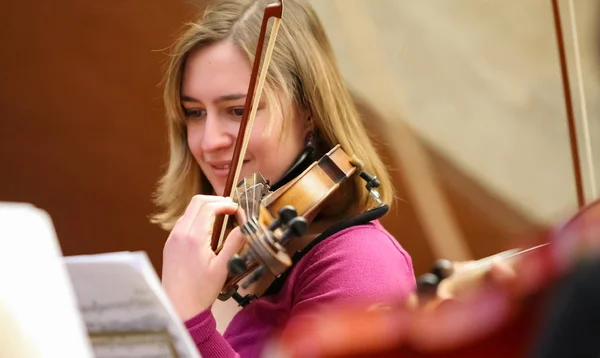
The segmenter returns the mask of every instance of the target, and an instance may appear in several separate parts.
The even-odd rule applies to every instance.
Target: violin
[[[364,166],[360,159],[347,153],[338,143],[319,159],[311,164],[298,175],[274,190],[270,188],[268,181],[259,173],[253,173],[238,181],[239,175],[270,61],[284,10],[283,0],[278,0],[265,8],[244,109],[230,166],[233,170],[228,175],[223,196],[229,196],[237,203],[239,208],[235,216],[237,222],[246,239],[241,251],[231,259],[228,265],[228,276],[218,298],[223,301],[232,297],[241,304],[256,297],[252,296],[241,297],[237,292],[241,279],[248,278],[242,285],[245,289],[267,272],[276,277],[293,264],[287,250],[294,241],[306,233],[309,225],[315,218],[326,202],[343,184],[350,177],[358,175],[367,182],[365,186],[372,198],[381,203],[377,189],[379,182],[376,178],[363,170]],[[223,215],[216,218],[211,239],[211,248],[218,253],[222,247],[225,235],[228,230],[228,215]],[[272,18],[274,22],[272,28],[262,67],[260,66],[268,21]],[[304,246],[293,245],[297,249],[301,249],[310,243],[305,241]]]
[[[235,217],[247,239],[241,251],[228,262],[229,274],[219,299],[226,300],[233,296],[239,301],[240,297],[236,293],[240,280],[251,274],[241,287],[246,288],[258,279],[267,271],[274,276],[278,276],[293,263],[286,250],[293,241],[294,237],[298,238],[307,232],[309,223],[313,220],[328,198],[339,189],[341,184],[357,173],[366,181],[366,189],[377,199],[379,194],[376,189],[379,185],[377,178],[362,170],[362,163],[354,157],[350,157],[338,144],[333,149],[314,162],[299,175],[276,190],[270,192],[268,182],[258,173],[251,174],[238,183],[233,199],[240,205]]]
[[[419,304],[428,307],[432,309],[444,302],[446,300],[465,295],[481,286],[485,281],[492,278],[490,271],[494,269],[494,264],[501,264],[501,270],[509,270],[503,275],[514,276],[514,266],[518,259],[520,260],[529,253],[548,245],[548,243],[545,243],[525,249],[512,249],[478,260],[462,264],[443,259],[437,260],[432,267],[431,272],[420,276],[416,282],[416,292]]]
[[[471,268],[453,273],[440,281],[451,280],[454,275],[461,280],[469,281],[476,290],[452,292],[452,297],[442,299],[432,305],[407,301],[387,302],[385,309],[347,308],[324,312],[316,321],[294,322],[275,338],[269,352],[278,357],[335,357],[340,358],[375,357],[528,357],[536,349],[547,311],[548,297],[555,282],[559,282],[580,262],[588,260],[600,260],[600,199],[580,210],[564,224],[545,230],[523,240],[523,244],[530,248],[516,252],[508,252],[504,258],[512,260],[515,277],[506,283],[494,281],[480,281],[480,285],[473,285],[473,280],[478,281],[490,261],[481,261]],[[491,261],[502,261],[502,255],[494,257]]]

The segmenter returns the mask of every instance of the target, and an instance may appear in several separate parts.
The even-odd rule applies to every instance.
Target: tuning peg
[[[272,231],[284,225],[288,224],[288,222],[297,216],[297,212],[295,208],[290,205],[286,205],[280,209],[278,213],[278,217],[269,225],[269,230]]]
[[[360,171],[362,172],[358,175],[367,182],[367,190],[371,190],[372,188],[376,188],[380,186],[380,183],[376,176],[374,176],[364,171]]]
[[[438,259],[434,264],[432,268],[432,273],[437,276],[440,281],[452,275],[452,274],[454,270],[454,266],[452,262],[448,260],[444,259]]]
[[[241,257],[236,254],[229,260],[228,265],[228,269],[230,273],[237,275],[243,274],[247,269],[247,264],[246,266],[247,258],[248,260],[247,254]]]
[[[307,231],[308,227],[308,221],[304,217],[298,216],[290,220],[286,228],[281,237],[280,242],[283,246],[291,237],[299,237],[303,235]]]
[[[256,269],[242,285],[242,289],[247,289],[250,285],[256,281],[261,277],[265,270],[265,267],[266,266],[262,265]]]
[[[440,280],[437,276],[431,273],[428,273],[421,276],[417,279],[416,286],[416,290],[418,294],[426,297],[435,296],[437,292],[437,288],[439,284]]]
[[[366,188],[369,193],[369,194],[374,200],[380,204],[383,204],[380,193],[375,189],[380,186],[380,183],[376,176],[374,176],[364,171],[361,171],[359,175],[362,179],[366,181]]]
[[[285,225],[287,225],[290,221],[296,217],[297,217],[297,213],[296,209],[292,206],[288,205],[281,208],[278,213],[279,215],[280,221]]]

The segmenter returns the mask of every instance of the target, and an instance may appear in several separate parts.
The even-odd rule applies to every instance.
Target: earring
[[[311,116],[308,116],[307,121],[307,126],[309,130],[305,138],[305,146],[313,148],[315,147],[314,138],[314,124],[312,119]]]
[[[315,145],[314,140],[314,134],[313,130],[310,130],[307,135],[305,139],[305,146],[314,148]]]

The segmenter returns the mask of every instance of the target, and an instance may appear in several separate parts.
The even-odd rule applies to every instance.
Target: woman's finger
[[[516,273],[512,267],[506,263],[500,262],[496,262],[491,265],[489,272],[487,274],[486,279],[487,279],[495,283],[502,284],[508,284],[516,277]]]
[[[240,251],[245,242],[245,236],[241,231],[239,227],[235,227],[230,233],[227,237],[223,245],[223,247],[218,256],[219,263],[226,265],[229,260],[232,256]]]
[[[204,195],[195,195],[190,201],[182,217],[179,224],[184,230],[184,232],[189,233],[193,226],[195,221],[203,207],[208,203],[215,202],[226,202],[230,203],[232,202],[231,198],[227,197],[214,196]]]
[[[232,215],[237,211],[238,205],[231,201],[214,201],[212,202],[208,202],[204,204],[194,219],[190,223],[190,229],[188,234],[199,239],[204,239],[207,243],[209,242],[208,238],[212,235],[215,219],[217,215]]]

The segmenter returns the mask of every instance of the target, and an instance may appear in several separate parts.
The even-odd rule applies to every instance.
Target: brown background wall
[[[30,202],[48,211],[52,216],[64,253],[68,255],[127,250],[146,250],[160,273],[162,245],[167,233],[148,223],[147,217],[153,210],[151,194],[167,157],[166,138],[159,83],[165,52],[186,19],[191,19],[198,7],[175,1],[90,2],[70,0],[43,2],[7,0],[0,18],[3,28],[0,34],[0,66],[2,73],[0,84],[0,164],[0,200]],[[482,256],[496,252],[508,238],[536,226],[446,162],[445,158],[432,152],[454,210],[476,254]],[[410,203],[399,203],[383,222],[412,254],[417,273],[426,270],[433,259]],[[400,172],[394,176],[400,197],[406,197]],[[377,114],[365,108],[371,119]],[[392,154],[381,151],[389,158]]]
[[[166,140],[159,85],[164,52],[192,8],[176,1],[91,2],[70,0],[43,2],[9,0],[0,14],[3,29],[0,33],[0,66],[2,73],[0,84],[0,161],[2,168],[0,178],[0,200],[30,202],[48,211],[52,216],[64,251],[66,255],[122,250],[146,250],[157,267],[161,261],[161,249],[166,233],[148,223],[147,216],[153,209],[150,198],[156,180],[167,157]]]

